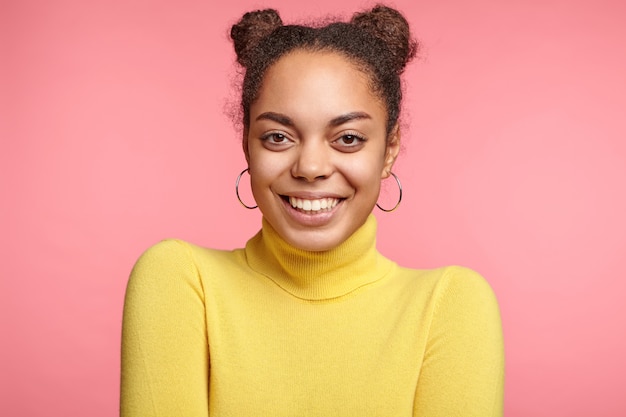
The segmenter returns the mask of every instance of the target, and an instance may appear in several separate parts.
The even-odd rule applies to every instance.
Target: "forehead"
[[[385,107],[379,96],[372,90],[369,76],[353,61],[341,54],[335,52],[295,50],[282,57],[267,70],[258,95],[251,109],[253,113],[255,108],[271,106],[276,107],[275,111],[284,110],[307,112],[315,111],[332,113],[350,111],[385,112]]]

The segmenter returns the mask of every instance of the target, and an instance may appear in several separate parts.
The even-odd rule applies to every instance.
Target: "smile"
[[[310,213],[328,211],[333,209],[341,200],[337,198],[330,198],[312,199],[312,200],[293,197],[289,196],[289,202],[294,209],[298,209]]]

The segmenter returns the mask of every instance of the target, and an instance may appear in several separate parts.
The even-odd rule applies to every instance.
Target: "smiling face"
[[[388,176],[399,149],[399,134],[396,126],[388,140],[386,132],[387,113],[382,101],[370,89],[367,76],[350,61],[341,55],[329,52],[310,52],[297,50],[282,57],[266,72],[257,100],[250,106],[250,124],[244,141],[254,197],[264,217],[283,239],[299,249],[316,251],[329,250],[341,244],[363,224],[372,210],[378,198],[381,179]]]

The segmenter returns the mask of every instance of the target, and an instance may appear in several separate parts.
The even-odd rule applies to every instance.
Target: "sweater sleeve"
[[[207,335],[203,288],[189,248],[181,242],[171,240],[158,243],[146,251],[136,263],[131,273],[126,292],[124,308],[122,336],[120,417],[149,416],[180,416],[193,417],[208,416],[208,376],[209,368]]]
[[[414,415],[422,417],[500,417],[503,411],[504,368],[504,354],[501,324],[498,305],[492,290],[486,281],[478,274],[468,269],[457,267],[452,267],[447,269],[435,294],[435,304],[427,342],[423,364],[419,377],[414,406]]]

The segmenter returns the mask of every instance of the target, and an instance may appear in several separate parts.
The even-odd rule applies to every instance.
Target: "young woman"
[[[377,203],[381,180],[393,175],[392,168],[400,147],[399,113],[401,97],[400,75],[416,51],[405,18],[394,9],[381,6],[354,16],[349,23],[336,22],[322,27],[285,26],[274,9],[247,13],[231,30],[238,61],[246,70],[242,88],[243,148],[256,204],[263,214],[262,229],[241,249],[220,252],[169,239],[146,250],[133,269],[127,290],[123,330],[121,416],[475,416],[485,417],[502,415],[503,383],[503,350],[498,305],[488,284],[476,272],[458,267],[424,270],[404,269],[381,255],[375,248],[376,222],[371,212]]]

